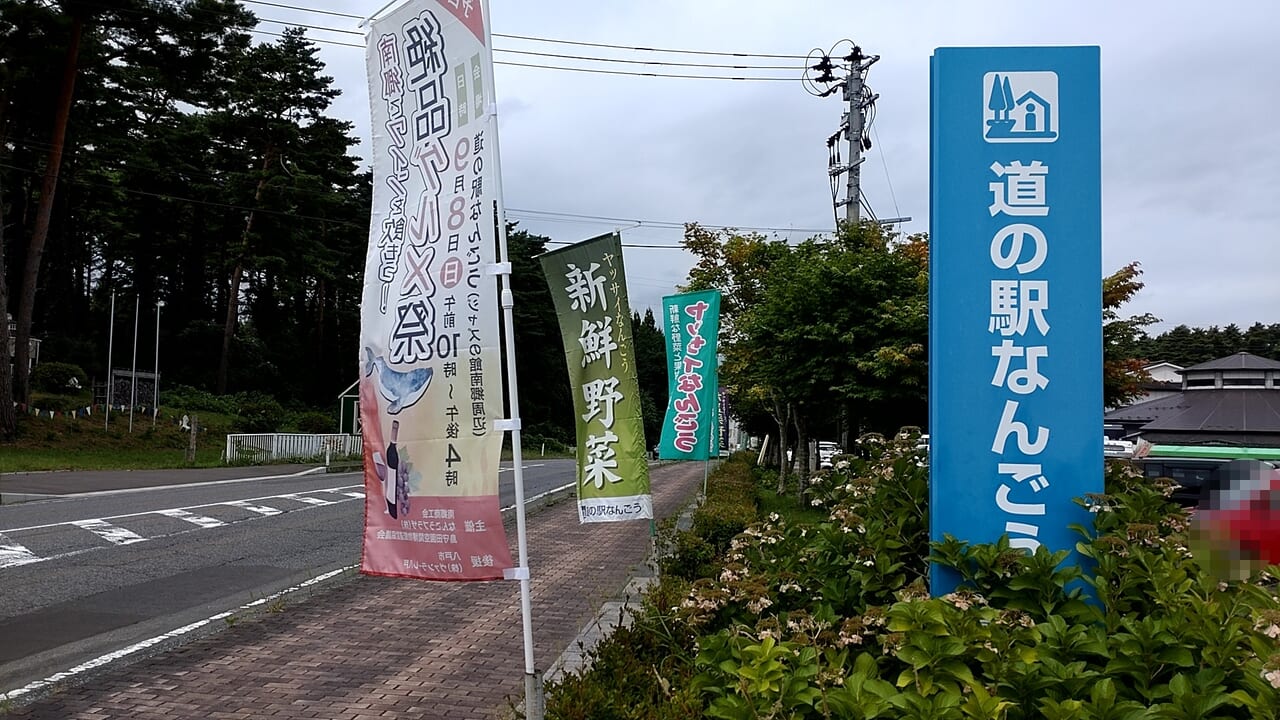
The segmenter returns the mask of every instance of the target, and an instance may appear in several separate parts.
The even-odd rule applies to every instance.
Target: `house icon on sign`
[[[1057,137],[1057,75],[1051,72],[1018,72],[1002,73],[987,73],[985,80],[985,108],[984,139],[992,143],[1027,142],[1053,142]]]

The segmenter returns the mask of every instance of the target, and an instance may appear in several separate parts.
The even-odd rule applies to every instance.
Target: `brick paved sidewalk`
[[[506,716],[523,695],[523,652],[518,583],[434,583],[362,577],[326,592],[171,651],[105,672],[82,685],[65,688],[12,712],[9,717],[55,720],[156,719],[287,719],[366,720],[396,718],[492,719]],[[650,546],[648,522],[579,525],[574,502],[566,500],[529,516],[529,543],[536,666],[542,672],[561,654],[603,603],[621,592],[634,568],[646,559]],[[652,469],[655,514],[660,518],[676,515],[702,486],[703,464],[681,463]]]

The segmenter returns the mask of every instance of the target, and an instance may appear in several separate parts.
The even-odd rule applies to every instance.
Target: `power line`
[[[875,136],[875,143],[880,149],[880,155],[892,201],[894,206],[896,216],[902,216],[900,211],[890,176],[889,171],[885,157],[885,148],[878,137],[878,133],[873,124],[872,129]]]
[[[614,44],[564,40],[502,33],[492,33],[494,37],[549,43],[594,47],[664,53],[705,55],[739,57],[752,57],[782,59],[798,59],[803,60],[806,56],[796,55],[732,52],[708,51],[657,48],[642,46],[628,46]]]
[[[493,32],[493,37],[522,40],[534,42],[615,49],[662,53],[704,55],[731,57],[745,57],[805,60],[805,55],[775,54],[744,52],[712,51],[662,48],[569,40]],[[263,0],[243,0],[245,3],[356,20],[363,21],[363,16],[346,13],[307,8],[289,4],[270,2]]]
[[[74,177],[64,177],[62,181],[86,187],[92,187],[186,203],[261,213],[298,219],[335,223],[363,229],[364,225],[339,219],[305,215],[294,213],[198,199],[99,183],[90,182]],[[532,216],[523,219],[546,222],[610,223],[615,222],[633,223],[638,227],[668,229],[683,229],[687,223],[669,221],[645,220],[539,210],[508,208],[506,212]],[[706,229],[783,232],[827,233],[830,229],[797,228],[731,225],[716,225],[705,223],[697,223]],[[36,176],[42,175],[36,170],[0,162],[0,167]],[[650,249],[684,249],[681,245],[656,244],[628,246]],[[572,244],[571,242],[549,241],[558,244]],[[320,192],[297,189],[304,192],[316,193]]]
[[[569,67],[495,60],[493,64],[498,65],[533,68],[566,71],[627,76],[646,77],[674,78],[708,80],[757,81],[770,81],[799,82],[799,78],[793,77],[788,78],[780,77],[753,77],[710,75],[698,75],[642,72],[631,72],[627,71]]]
[[[283,25],[293,27],[303,27],[308,29],[353,35],[357,36],[364,37],[365,33],[359,31],[353,30],[314,25],[266,18],[258,18],[259,23],[269,23]]]
[[[207,206],[246,211],[298,219],[333,223],[361,228],[366,226],[345,220],[306,215],[257,207],[252,207],[171,195],[110,185],[89,182],[73,177],[59,180],[86,187],[93,187],[126,193]],[[37,176],[44,175],[38,171],[0,162],[0,167]]]
[[[684,250],[685,249],[682,245],[660,244],[635,244],[623,242],[622,248],[651,249]],[[571,245],[579,241],[564,241],[546,240],[543,244],[550,245]]]
[[[666,61],[634,60],[552,53],[548,53],[500,48],[494,48],[495,52],[502,52],[523,55],[602,62],[681,67],[739,69],[802,70],[800,66],[766,65],[744,65],[693,63]]]
[[[755,81],[770,81],[799,82],[797,77],[760,77],[643,72],[572,67],[498,60],[494,60],[495,65],[520,67],[610,75],[708,80]],[[359,49],[365,49],[364,45],[343,42],[321,38],[307,38],[312,42]],[[255,29],[251,33],[284,38],[285,34]],[[599,58],[603,62],[628,62]],[[500,52],[519,52],[498,50]],[[648,63],[652,64],[667,64],[665,63]]]
[[[625,76],[709,80],[755,81],[795,81],[797,78],[708,75],[623,71],[494,60],[494,65]],[[760,66],[678,62],[657,60],[649,61],[549,53],[499,48],[494,48],[496,52],[580,60],[591,62],[618,63],[678,67],[737,69],[765,69],[794,70],[799,68],[771,65]],[[793,58],[798,56],[770,55],[708,51],[672,50],[559,40],[526,36],[495,34],[494,37],[507,37],[541,42],[647,51],[741,57]],[[362,32],[337,28],[257,17],[258,22],[319,31],[364,36]],[[339,17],[361,19],[357,16],[256,0],[244,0],[267,6],[305,12],[315,12]],[[308,36],[309,42],[365,50],[366,45]],[[288,37],[282,33],[254,28],[244,31],[253,34],[279,38]],[[222,26],[207,22],[200,25],[221,29]],[[143,15],[143,10],[125,10]]]
[[[568,218],[576,221],[593,220],[602,223],[630,223],[645,227],[668,229],[683,229],[688,223],[671,221],[651,220],[550,211],[511,208],[507,208],[508,213],[553,217],[530,217],[525,219],[555,222],[559,218]],[[830,228],[767,227],[763,226],[723,225],[716,225],[705,223],[696,223],[702,227],[713,229],[730,229],[769,232],[792,232],[825,233],[830,232]]]
[[[319,38],[305,38],[309,41],[315,43],[321,43],[338,46],[354,48],[363,50],[366,46],[362,44],[349,43]],[[285,34],[262,30],[254,29],[247,31],[253,34],[259,34],[282,38],[287,37]],[[293,27],[306,27],[298,25]]]
[[[342,191],[338,189],[314,189],[290,185],[273,185],[274,189],[287,191],[291,194],[312,196],[320,198],[329,198]],[[6,140],[16,146],[24,146],[30,149],[41,151],[47,151],[52,149],[55,145],[37,139],[27,138],[10,137]],[[206,178],[215,182],[225,180],[226,173],[216,173],[197,169],[193,167],[183,167],[176,173],[183,176]],[[93,185],[82,181],[76,181],[82,184]],[[64,167],[69,167],[68,163],[64,160]],[[21,171],[25,171],[21,168],[12,168]],[[108,187],[103,184],[97,187]],[[290,172],[291,177],[296,173]],[[233,170],[228,172],[237,172]]]
[[[292,5],[269,2],[262,0],[241,0],[246,3],[272,7],[319,14],[357,20],[364,20],[365,18],[361,16],[331,11],[299,7]]]

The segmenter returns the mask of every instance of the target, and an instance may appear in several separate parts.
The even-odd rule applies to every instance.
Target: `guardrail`
[[[226,436],[226,446],[223,458],[227,464],[241,464],[264,463],[286,460],[315,461],[323,460],[327,465],[331,458],[358,456],[363,453],[362,436],[343,434],[315,434],[274,433],[270,434],[230,434]]]

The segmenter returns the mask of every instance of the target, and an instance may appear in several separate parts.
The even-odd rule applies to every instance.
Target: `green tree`
[[[8,295],[8,286],[6,276],[4,231],[5,225],[5,212],[3,188],[3,175],[0,173],[0,321],[4,321],[0,328],[0,440],[10,439],[16,434],[16,418],[13,399],[13,383],[11,375],[11,363],[9,345],[9,332],[7,319]],[[4,146],[3,123],[0,119],[0,147]]]
[[[362,269],[366,250],[370,175],[357,173],[349,126],[322,114],[333,93],[299,30],[265,47],[253,43],[254,16],[233,0],[87,2],[95,12],[82,33],[74,95],[31,313],[31,329],[43,338],[42,359],[74,362],[105,376],[107,309],[112,293],[122,298],[119,329],[133,319],[129,305],[136,296],[148,315],[159,299],[167,302],[160,333],[164,347],[183,350],[165,354],[165,381],[216,386],[220,360],[227,357],[229,387],[271,392],[290,402],[327,402],[355,371]],[[0,0],[0,122],[9,141],[0,145],[8,285],[18,289],[28,277],[29,243],[41,202],[53,107],[57,107],[70,15],[47,3]],[[242,260],[234,334],[227,354],[222,352],[231,282],[237,259]],[[142,337],[138,356],[151,357],[150,337]],[[263,162],[277,139],[274,164]]]
[[[576,440],[572,398],[566,371],[564,350],[553,301],[537,257],[546,251],[548,238],[517,229],[514,223],[508,225],[508,254],[512,264],[513,322],[515,339],[517,378],[520,390],[520,412],[525,431],[571,444]]]
[[[274,224],[260,212],[267,199],[279,184],[288,184],[292,176],[289,167],[305,149],[309,128],[326,122],[323,113],[340,91],[332,87],[332,78],[322,75],[322,66],[315,46],[306,41],[301,28],[289,28],[278,42],[254,46],[236,58],[232,71],[235,82],[229,85],[227,95],[210,116],[211,125],[224,147],[230,150],[226,161],[243,168],[247,159],[249,172],[230,171],[242,187],[251,186],[253,191],[243,202],[248,208],[239,237],[226,248],[228,277],[225,304],[226,312],[216,381],[218,392],[226,392],[231,346],[240,319],[243,294],[269,292],[274,273],[288,246],[271,245],[269,238],[275,237],[261,226]]]
[[[643,317],[634,311],[631,323],[635,362],[642,403],[643,419],[647,446],[651,447],[659,443],[661,428],[669,400],[669,382],[666,358],[666,338],[657,324],[652,309],[647,308]]]
[[[729,234],[715,239],[695,230],[686,244],[699,258],[689,284],[693,287],[723,283],[732,330],[721,346],[726,359],[721,373],[735,408],[768,409],[783,446],[793,426],[803,473],[808,436],[844,427],[853,433],[865,430],[893,431],[903,424],[923,424],[927,397],[927,240],[922,236],[901,238],[872,223],[844,225],[833,239],[811,239],[797,245]]]
[[[1103,279],[1102,286],[1103,391],[1104,407],[1109,408],[1124,405],[1142,394],[1141,383],[1151,380],[1144,368],[1148,361],[1142,357],[1141,342],[1145,335],[1144,328],[1160,320],[1149,313],[1124,318],[1119,313],[1119,309],[1133,297],[1144,285],[1138,278],[1142,272],[1138,262],[1132,262]]]

